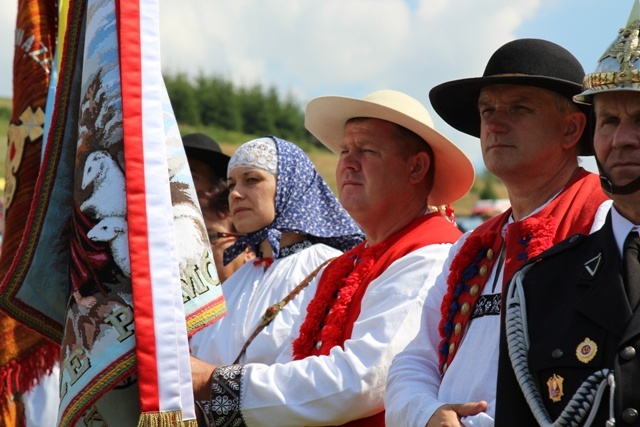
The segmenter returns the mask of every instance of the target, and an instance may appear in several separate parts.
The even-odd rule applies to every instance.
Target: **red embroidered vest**
[[[513,275],[526,261],[573,234],[590,232],[597,208],[607,199],[600,186],[599,177],[580,168],[561,193],[539,212],[521,221],[514,222],[508,226],[506,236],[503,282],[503,287],[511,279]],[[510,210],[480,225],[466,240],[452,262],[447,280],[448,290],[441,304],[442,317],[439,326],[441,341],[439,347],[440,373],[444,374],[457,352],[478,300],[482,292],[503,245],[502,228],[511,214]]]
[[[419,217],[402,229],[384,241],[365,249],[364,242],[331,262],[322,274],[316,295],[309,305],[307,316],[300,330],[300,336],[294,343],[294,359],[298,360],[311,355],[328,355],[334,344],[343,346],[344,342],[351,337],[353,326],[360,314],[361,302],[369,284],[380,275],[396,260],[420,248],[431,244],[454,243],[461,235],[460,231],[439,213],[434,213]],[[350,422],[344,425],[349,427],[360,426],[375,427],[384,426],[384,410],[372,416]],[[344,290],[350,294],[338,322],[331,322],[328,312],[339,316],[341,297]],[[323,294],[330,294],[331,298],[323,299]],[[337,285],[338,296],[332,295]],[[335,334],[332,338],[328,337],[333,329]],[[356,286],[348,286],[351,282]]]

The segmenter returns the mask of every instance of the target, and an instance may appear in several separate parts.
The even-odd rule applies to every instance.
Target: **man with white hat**
[[[434,129],[430,116],[422,104],[401,92],[381,90],[360,99],[331,96],[312,99],[306,110],[306,127],[322,142],[340,156],[336,172],[340,201],[366,234],[367,240],[330,263],[321,274],[314,299],[310,303],[293,347],[273,365],[254,364],[226,366],[194,365],[194,394],[203,401],[209,422],[218,425],[278,426],[341,425],[384,426],[383,395],[388,369],[394,356],[415,336],[420,320],[421,307],[428,289],[433,284],[451,245],[461,236],[454,224],[442,214],[448,210],[429,207],[449,204],[463,196],[473,184],[474,172],[469,159],[452,143]]]
[[[536,39],[520,39],[508,43],[498,49],[489,60],[483,76],[447,82],[433,88],[430,93],[431,104],[444,120],[459,130],[479,137],[484,161],[489,171],[502,180],[508,191],[511,208],[464,235],[452,248],[442,274],[429,292],[425,305],[421,329],[417,337],[394,361],[390,370],[385,400],[388,425],[446,426],[493,426],[501,324],[501,298],[503,286],[523,263],[564,238],[578,232],[589,233],[594,225],[596,213],[605,199],[596,176],[579,167],[577,155],[591,153],[588,135],[582,135],[588,118],[571,100],[580,91],[584,71],[573,55],[554,43]]]
[[[496,425],[505,426],[569,425],[576,426],[609,426],[640,425],[640,311],[637,306],[640,295],[640,264],[638,258],[640,219],[640,82],[637,62],[640,25],[640,2],[636,0],[626,28],[620,30],[616,39],[601,57],[596,71],[585,77],[582,93],[575,97],[575,101],[594,105],[595,121],[593,144],[603,188],[614,202],[602,229],[590,235],[575,235],[537,257],[520,270],[510,285],[506,303],[507,343],[500,350],[511,357],[500,360]]]

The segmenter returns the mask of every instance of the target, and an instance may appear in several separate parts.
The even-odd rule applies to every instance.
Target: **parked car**
[[[472,215],[476,215],[481,217],[485,220],[490,218],[496,215],[506,211],[510,207],[510,203],[509,199],[485,199],[479,200],[474,204],[472,211]]]
[[[477,215],[473,215],[471,216],[456,216],[456,223],[458,227],[463,233],[474,229],[483,222],[482,217]]]

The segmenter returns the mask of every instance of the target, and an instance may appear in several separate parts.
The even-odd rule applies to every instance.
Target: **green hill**
[[[216,139],[221,145],[224,152],[230,155],[235,151],[236,147],[245,142],[264,135],[250,135],[240,132],[226,130],[218,127],[208,126],[200,126],[180,125],[181,133],[185,134],[195,132],[202,132]],[[308,155],[320,173],[335,193],[336,191],[335,169],[338,157],[326,149],[317,147],[304,142],[301,147]],[[7,132],[10,119],[11,99],[0,98],[0,139],[5,142],[0,145],[0,189],[4,191],[5,162],[7,146]],[[453,205],[457,215],[469,215],[475,202],[479,199],[479,195],[485,191],[485,177],[478,176],[472,190],[463,198]],[[503,186],[499,181],[492,179],[493,190],[498,198],[506,198],[507,194]]]

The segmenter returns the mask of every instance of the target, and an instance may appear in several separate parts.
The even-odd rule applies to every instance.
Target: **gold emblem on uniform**
[[[554,402],[559,402],[564,394],[563,391],[563,384],[564,378],[558,375],[554,374],[549,378],[547,382],[549,393],[549,398]]]
[[[585,340],[578,344],[576,351],[576,355],[578,360],[583,363],[589,363],[594,358],[596,354],[598,349],[596,343],[589,339],[590,338],[585,338]]]

